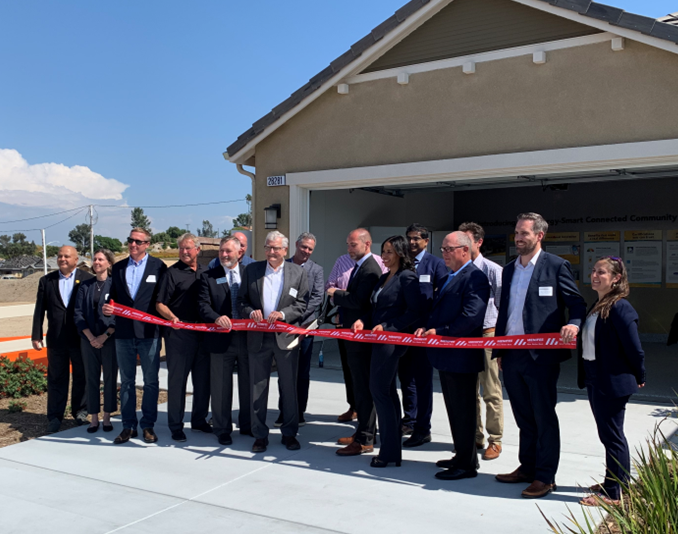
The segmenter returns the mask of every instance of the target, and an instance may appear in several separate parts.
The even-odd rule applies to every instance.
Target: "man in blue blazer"
[[[475,442],[477,405],[476,400],[478,373],[484,370],[484,349],[452,348],[436,348],[432,345],[425,348],[431,364],[439,371],[442,390],[450,424],[456,453],[452,459],[438,461],[436,465],[446,469],[437,473],[435,477],[444,480],[458,480],[477,476],[478,464]],[[446,266],[452,270],[441,289],[437,290],[426,328],[415,331],[416,336],[441,335],[451,337],[482,337],[484,319],[490,294],[490,286],[487,276],[471,262],[471,240],[465,233],[457,231],[446,235],[441,248]]]
[[[431,420],[433,401],[433,369],[426,355],[425,349],[418,347],[411,347],[399,361],[398,376],[400,380],[404,414],[402,426],[403,435],[412,434],[403,444],[404,447],[417,447],[431,441]],[[447,278],[448,270],[443,260],[427,252],[430,234],[427,228],[415,222],[407,228],[406,234],[409,245],[409,253],[414,262],[419,282],[419,288],[426,301],[424,312],[426,316],[432,307],[434,291],[440,288]]]
[[[540,214],[524,213],[518,216],[515,232],[515,243],[519,257],[504,268],[502,279],[502,292],[496,330],[496,336],[550,333],[560,332],[564,342],[571,342],[576,336],[586,312],[586,305],[577,287],[568,262],[543,250],[541,245],[549,225]],[[540,498],[556,490],[555,477],[559,461],[560,449],[559,423],[555,409],[557,401],[557,384],[561,362],[571,357],[570,349],[494,350],[493,358],[500,358],[500,365],[514,416],[520,431],[519,467],[513,473],[496,475],[497,481],[507,483],[531,483],[522,493],[527,498]],[[569,313],[569,321],[565,315],[566,309]]]
[[[116,321],[116,351],[121,379],[120,401],[123,430],[114,440],[114,444],[122,444],[137,436],[136,395],[135,383],[137,355],[140,361],[144,380],[141,423],[144,441],[148,443],[158,442],[153,428],[157,418],[157,404],[159,393],[159,355],[160,349],[159,326],[117,316]],[[112,268],[112,285],[110,297],[114,302],[152,315],[156,314],[155,308],[160,280],[168,268],[162,260],[150,256],[146,253],[151,237],[149,232],[142,228],[133,228],[127,241],[130,257],[117,262]],[[112,315],[112,306],[106,303],[102,308],[104,315]]]

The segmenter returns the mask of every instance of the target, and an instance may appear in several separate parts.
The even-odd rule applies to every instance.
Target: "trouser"
[[[71,398],[71,412],[74,418],[86,405],[86,375],[79,344],[75,346],[53,347],[47,346],[48,369],[47,384],[48,399],[47,404],[47,420],[63,420],[68,398],[68,391],[71,368],[73,376]]]
[[[488,433],[490,443],[501,444],[503,435],[503,396],[502,385],[499,376],[498,361],[492,359],[492,349],[485,349],[485,364],[484,371],[479,373],[478,382],[477,405],[477,419],[476,442],[480,444],[484,443],[484,433],[482,419],[481,400],[481,388],[482,390],[482,398],[485,404],[486,410],[486,422],[485,427]],[[494,337],[494,330],[483,333],[483,337]]]
[[[100,349],[93,348],[88,340],[81,340],[81,352],[86,374],[87,408],[89,414],[99,414],[101,409],[100,398],[100,377],[103,369],[104,398],[103,411],[107,413],[115,412],[118,406],[117,399],[117,381],[118,367],[114,339],[108,339]]]
[[[183,421],[185,412],[187,380],[190,373],[193,387],[191,425],[197,427],[205,424],[209,410],[210,392],[210,355],[203,346],[203,335],[197,332],[167,329],[165,335],[166,360],[168,372],[168,426],[171,432],[182,430],[184,425]]]
[[[225,353],[214,353],[210,354],[211,362],[211,395],[212,413],[214,433],[218,436],[223,434],[230,435],[233,427],[232,422],[233,372],[237,361],[238,373],[237,377],[238,383],[239,411],[238,424],[241,434],[251,434],[251,407],[249,359],[246,341],[246,332],[233,331],[229,334],[221,334],[231,336],[229,347]]]
[[[535,361],[528,350],[507,350],[502,360],[503,376],[514,416],[519,430],[519,452],[520,470],[529,477],[547,484],[554,483],[560,456],[560,438],[558,417],[556,413],[557,393],[557,385],[560,369],[560,363],[539,364]]]
[[[451,429],[455,452],[453,460],[454,468],[466,470],[477,470],[479,466],[476,448],[474,439],[477,419],[476,415],[477,373],[462,373],[439,371],[443,396]]]
[[[115,339],[116,353],[121,379],[120,399],[123,428],[128,429],[136,429],[138,422],[136,412],[136,392],[135,385],[137,354],[140,360],[144,383],[143,387],[142,414],[140,424],[142,428],[153,428],[157,418],[158,409],[159,383],[158,379],[160,343],[159,338]]]
[[[348,362],[346,344],[344,340],[337,340],[339,350],[343,376],[345,385],[347,403],[349,404],[350,410],[355,411],[356,404],[355,399],[353,380],[352,374]]]
[[[419,435],[428,435],[431,430],[431,420],[433,404],[433,369],[423,347],[409,347],[399,362],[398,377],[400,381],[404,415],[402,423],[413,428],[414,432]]]
[[[362,445],[373,445],[376,429],[376,412],[370,388],[370,375],[372,347],[368,343],[352,342],[346,342],[347,356],[347,362],[351,372],[354,387],[355,409],[357,413],[358,425],[355,434],[355,440]]]
[[[401,416],[401,407],[396,385],[396,377],[399,360],[406,351],[406,347],[386,344],[374,344],[372,350],[370,373],[370,392],[374,401],[378,420],[380,440],[379,458],[384,462],[400,461],[402,457]]]
[[[299,350],[298,374],[297,379],[297,392],[298,410],[300,419],[306,411],[308,402],[310,383],[310,371],[313,352],[313,336],[306,336],[301,340]],[[282,395],[279,396],[279,409],[282,413]],[[278,387],[280,393],[280,381]]]
[[[299,349],[287,350],[279,349],[274,333],[264,333],[260,350],[249,352],[250,384],[252,395],[252,433],[256,439],[268,438],[269,430],[266,422],[271,366],[274,359],[276,363],[282,403],[283,423],[281,429],[282,436],[295,437],[298,431],[299,415],[297,407],[297,380]]]

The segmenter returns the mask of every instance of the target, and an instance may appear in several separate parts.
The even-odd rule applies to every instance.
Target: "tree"
[[[218,237],[218,232],[214,230],[213,225],[207,220],[203,220],[202,225],[202,229],[198,229],[198,236],[202,237],[213,238]]]
[[[90,248],[90,226],[84,223],[77,226],[69,232],[68,237],[70,241],[74,243],[75,247],[79,254],[85,254]]]
[[[231,235],[231,231],[233,230],[222,230],[222,237],[228,237]]]
[[[248,210],[247,213],[242,213],[237,216],[233,221],[233,228],[246,227],[252,227],[252,210],[251,208],[252,198],[250,194],[247,194],[245,199],[246,201]]]
[[[132,228],[142,228],[150,232],[151,231],[150,224],[151,226],[151,221],[144,213],[143,209],[136,207],[131,212],[131,224]]]
[[[36,249],[36,245],[34,241],[26,242],[26,236],[22,233],[17,233],[12,236],[4,235],[0,236],[0,256],[7,258],[11,258],[28,255],[35,255]]]
[[[151,239],[151,243],[163,243],[167,242],[171,240],[170,236],[165,232],[159,232],[161,233],[154,234]]]
[[[94,245],[95,251],[98,249],[103,248],[107,249],[115,253],[120,253],[123,249],[123,244],[119,239],[97,235],[95,235],[94,240]]]
[[[58,255],[58,254],[60,247],[52,245],[47,245],[47,249],[46,253],[47,257],[52,257]],[[42,246],[37,245],[35,250],[35,254],[39,256],[42,256]]]
[[[179,237],[185,233],[185,231],[180,228],[175,226],[172,226],[167,229],[165,233],[170,237],[176,240]]]

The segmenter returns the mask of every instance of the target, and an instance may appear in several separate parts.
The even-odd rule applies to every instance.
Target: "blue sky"
[[[166,0],[66,1],[0,0],[0,232],[45,227],[76,213],[72,218],[47,230],[49,241],[67,242],[68,231],[85,220],[85,213],[72,212],[44,219],[15,223],[8,221],[70,209],[87,204],[167,205],[241,199],[250,191],[250,180],[236,172],[235,166],[223,160],[222,152],[247,128],[402,5],[406,0],[345,0],[338,2],[311,0],[232,0],[183,2]],[[243,201],[229,204],[185,208],[145,210],[157,231],[173,225],[195,229],[207,218],[218,228],[231,228],[231,219],[247,209]],[[678,0],[607,0],[616,7],[656,18],[678,9]],[[96,233],[124,238],[129,230],[129,209],[100,209]],[[35,182],[47,173],[54,178],[47,189]],[[39,232],[29,232],[29,239],[39,240]]]

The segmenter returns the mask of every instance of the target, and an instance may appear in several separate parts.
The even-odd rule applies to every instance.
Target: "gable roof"
[[[242,163],[239,152],[246,148],[266,130],[275,131],[271,126],[315,93],[332,78],[349,69],[363,54],[404,23],[409,20],[432,0],[411,0],[385,21],[376,27],[367,35],[352,45],[350,49],[330,63],[330,65],[311,78],[307,83],[267,114],[258,120],[233,143],[227,149],[223,156],[233,162]],[[551,6],[576,13],[590,19],[592,23],[597,22],[607,23],[623,30],[628,30],[677,45],[678,41],[678,13],[657,19],[627,12],[621,9],[588,0],[534,0]],[[530,2],[523,0],[510,0],[525,4]],[[578,21],[585,24],[587,19],[582,19]],[[674,52],[678,53],[678,45]],[[565,12],[557,13],[564,16]]]

